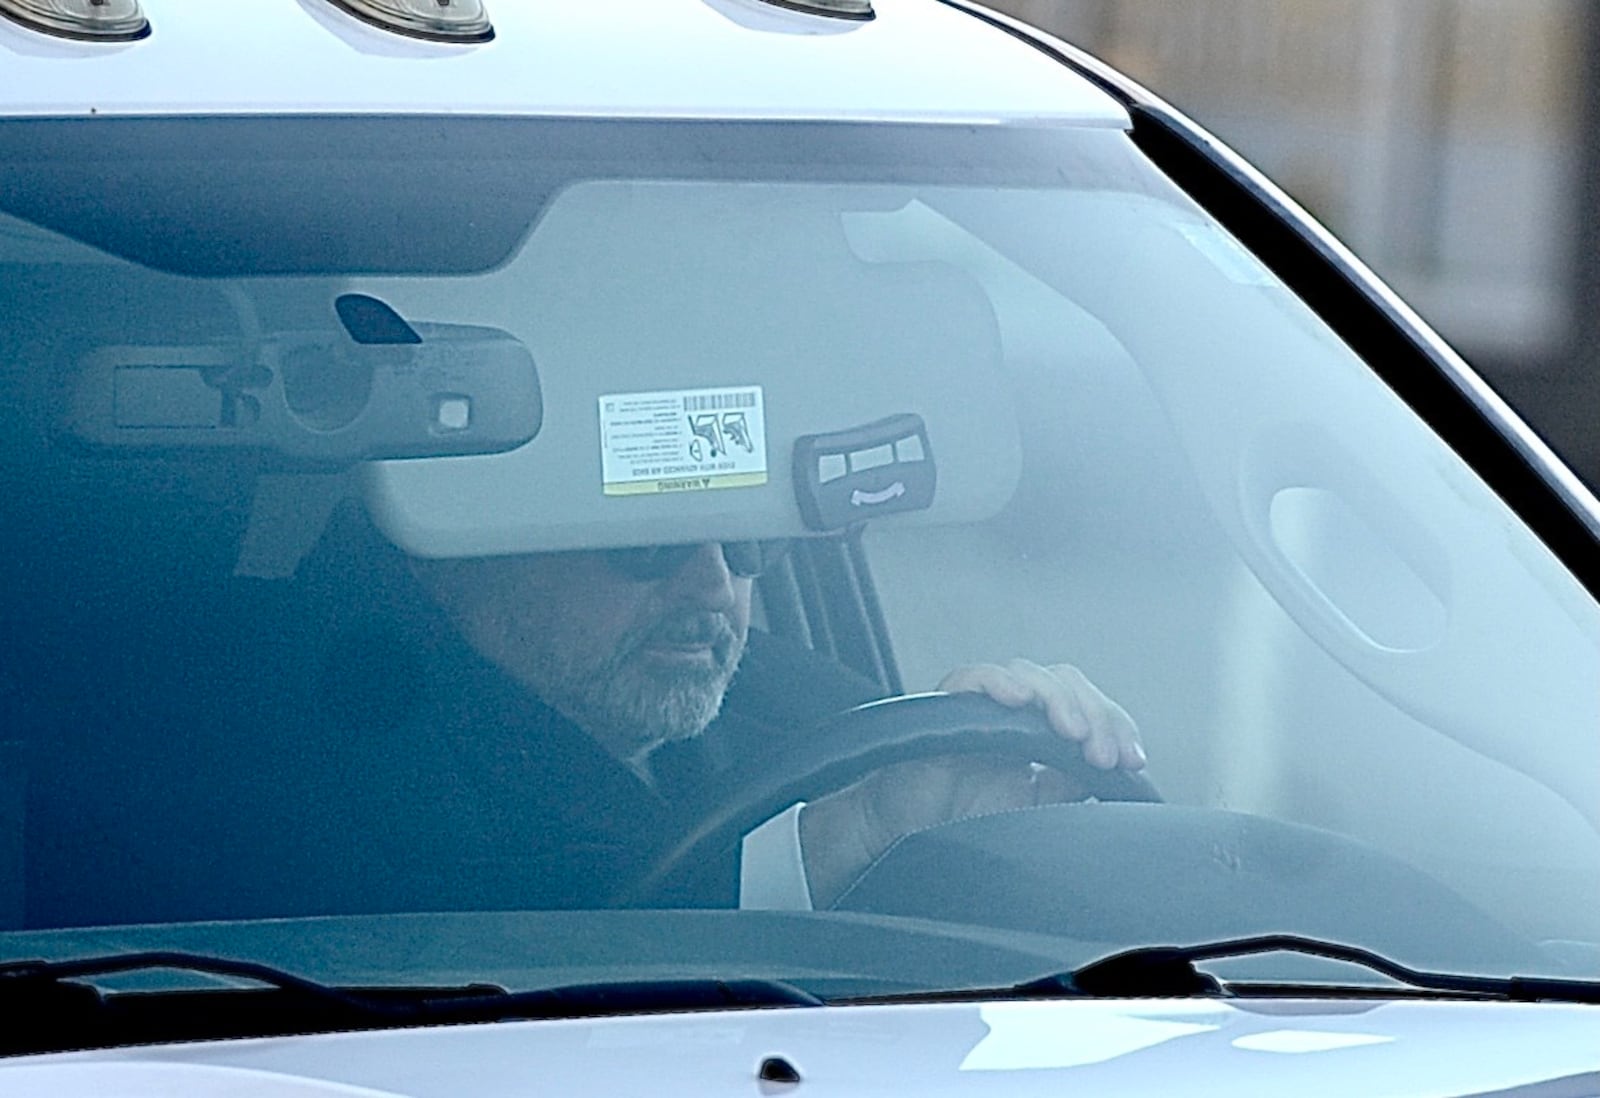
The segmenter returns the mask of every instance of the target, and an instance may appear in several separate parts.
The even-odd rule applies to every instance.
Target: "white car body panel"
[[[0,18],[0,61],[7,74],[3,113],[36,116],[325,112],[778,119],[911,119],[972,123],[1020,120],[1126,127],[1127,115],[1109,96],[1008,35],[929,0],[879,0],[877,18],[864,24],[784,12],[752,0],[715,0],[720,7],[747,20],[747,26],[705,0],[587,0],[581,3],[505,0],[488,5],[498,33],[488,44],[434,44],[375,29],[321,0],[145,0],[153,34],[135,43],[80,43],[49,37]]]
[[[24,1057],[0,1061],[0,1095],[18,1098],[173,1095],[290,1098],[554,1095],[1015,1094],[1419,1095],[1600,1093],[1600,1007],[1475,1002],[1253,999],[996,1003],[972,1005],[843,1007],[534,1022],[215,1042]],[[861,25],[786,12],[746,0],[486,0],[498,37],[481,45],[441,45],[384,33],[318,0],[142,0],[154,31],[148,40],[110,45],[63,41],[0,19],[0,64],[7,75],[0,113],[9,119],[112,116],[376,114],[927,122],[948,125],[1035,124],[1125,129],[1130,115],[1111,95],[1028,45],[934,0],[875,0],[877,18]],[[756,1083],[759,1063],[780,1054],[800,1071],[799,1087]],[[1541,440],[1518,427],[1519,444],[1543,463],[1555,463]],[[1568,473],[1565,490],[1593,516],[1594,498]],[[1504,422],[1511,413],[1479,382],[1478,398]],[[1397,298],[1388,307],[1426,331]]]
[[[1562,1094],[1600,1093],[1600,1007],[1519,1004],[1386,1002],[1149,1000],[852,1007],[522,1023],[212,1043],[26,1058],[0,1067],[0,1091],[12,1098],[140,1098],[174,1094],[244,1098],[332,1098],[382,1095],[409,1098],[509,1098],[531,1094],[698,1096],[768,1094],[1130,1094],[1351,1096],[1508,1094],[1563,1080]],[[758,1084],[759,1065],[780,1055],[800,1073],[799,1085]]]

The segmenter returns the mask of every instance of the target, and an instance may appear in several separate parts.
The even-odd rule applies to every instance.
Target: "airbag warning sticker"
[[[605,495],[633,495],[755,486],[765,484],[768,478],[763,398],[761,386],[737,387],[604,395],[599,398],[603,490]]]

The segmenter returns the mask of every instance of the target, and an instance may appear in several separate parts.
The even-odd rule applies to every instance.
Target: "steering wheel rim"
[[[954,755],[987,755],[1038,763],[1060,770],[1080,783],[1097,801],[1160,803],[1164,800],[1146,774],[1120,769],[1102,770],[1085,761],[1079,743],[1057,734],[1039,709],[1007,707],[979,693],[928,693],[884,699],[850,709],[825,720],[807,734],[783,745],[791,750],[766,752],[730,773],[727,787],[737,792],[714,806],[652,860],[644,874],[617,895],[620,906],[641,906],[677,896],[717,854],[730,853],[750,830],[800,801],[810,801],[844,787],[877,770],[895,763]],[[793,745],[800,743],[798,766]]]

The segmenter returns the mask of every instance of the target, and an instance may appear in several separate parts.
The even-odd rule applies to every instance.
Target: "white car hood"
[[[221,1098],[326,1098],[379,1095],[412,1098],[494,1098],[537,1095],[846,1095],[1084,1094],[1513,1096],[1600,1095],[1600,1007],[1452,1002],[1175,1001],[1011,1003],[776,1010],[470,1026],[211,1043],[21,1058],[0,1065],[0,1092],[11,1098]],[[798,1085],[757,1081],[761,1063],[781,1056],[801,1075]]]

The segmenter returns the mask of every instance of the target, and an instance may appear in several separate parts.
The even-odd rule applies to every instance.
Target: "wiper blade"
[[[364,996],[313,981],[268,965],[222,957],[174,951],[131,952],[62,961],[29,960],[0,963],[0,995],[13,1002],[13,997],[47,994],[49,989],[59,989],[65,996],[78,996],[85,991],[99,997],[98,989],[73,982],[81,979],[147,971],[168,970],[248,980],[333,1006],[362,1011],[377,1005]],[[493,990],[488,984],[482,990]]]
[[[1189,946],[1144,947],[1117,953],[1072,971],[1019,985],[1012,989],[1020,997],[1180,997],[1229,995],[1235,990],[1197,967],[1205,962],[1275,952],[1297,953],[1362,966],[1406,986],[1425,990],[1523,1002],[1550,1001],[1600,1005],[1600,982],[1519,976],[1487,977],[1431,972],[1411,968],[1372,951],[1341,943],[1292,935],[1264,935]]]
[[[683,979],[592,983],[516,992],[489,983],[454,987],[341,987],[320,983],[268,965],[200,954],[162,951],[130,953],[64,961],[29,961],[0,964],[0,1016],[12,1020],[0,1025],[0,1054],[69,1050],[184,1040],[220,1039],[432,1025],[765,1007],[814,1007],[824,1001],[785,982],[756,979]],[[153,970],[171,970],[253,981],[267,987],[107,992],[85,981],[98,977]]]

